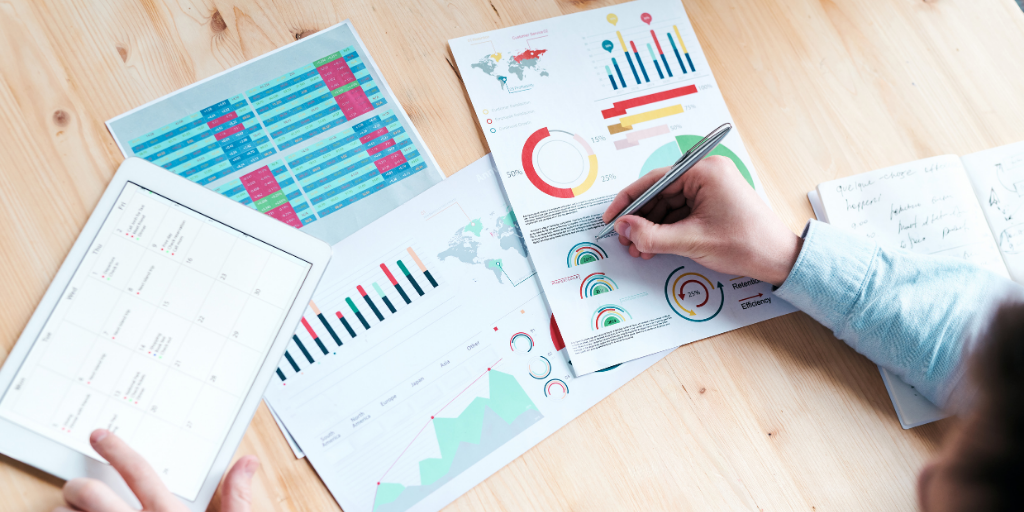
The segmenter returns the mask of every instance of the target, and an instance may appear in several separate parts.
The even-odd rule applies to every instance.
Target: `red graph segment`
[[[691,85],[683,87],[669,90],[657,93],[641,96],[618,102],[613,103],[613,108],[601,111],[604,119],[621,116],[626,114],[627,109],[633,108],[687,95],[696,93],[697,89],[695,85]]]
[[[524,145],[522,152],[522,162],[524,167],[524,171],[532,184],[538,189],[545,193],[554,197],[565,198],[573,198],[574,195],[571,189],[554,187],[543,180],[539,175],[533,163],[533,155],[536,147],[542,140],[551,135],[546,127],[538,130],[529,137]]]

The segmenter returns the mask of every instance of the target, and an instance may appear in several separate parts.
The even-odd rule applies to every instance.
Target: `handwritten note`
[[[1024,283],[1024,141],[969,155],[963,157],[965,168],[974,189],[977,201],[980,205],[1011,277],[1015,282]]]
[[[819,184],[818,189],[830,223],[876,241],[883,246],[923,253],[961,258],[1005,276],[1006,269],[960,158],[953,155],[930,158]],[[1019,238],[1019,245],[1024,255],[1024,232]],[[1024,180],[1020,189],[1024,193]]]

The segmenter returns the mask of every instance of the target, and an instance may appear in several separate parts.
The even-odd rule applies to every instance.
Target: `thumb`
[[[251,497],[252,479],[259,466],[259,459],[253,455],[248,455],[238,460],[227,474],[223,483],[221,506],[222,512],[249,512],[251,508]]]
[[[685,220],[668,225],[655,223],[643,217],[632,215],[622,217],[616,225],[616,232],[631,242],[640,253],[655,254],[669,254],[686,255],[694,242],[690,227]]]

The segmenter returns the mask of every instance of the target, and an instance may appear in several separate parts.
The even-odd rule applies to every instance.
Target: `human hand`
[[[168,490],[151,466],[122,440],[107,430],[97,429],[90,435],[90,442],[93,448],[111,464],[123,478],[143,506],[143,511],[174,512],[187,512],[186,506]],[[63,494],[68,507],[57,507],[54,512],[128,512],[136,510],[123,501],[113,490],[98,480],[87,478],[76,478],[64,483]],[[223,484],[221,507],[222,512],[249,512],[251,508],[251,480],[259,464],[258,458],[250,455],[239,459],[228,473]]]
[[[744,179],[732,161],[726,157],[711,156],[698,163],[633,215],[625,216],[617,222],[615,227],[620,243],[629,247],[629,254],[648,260],[657,254],[674,254],[690,258],[702,266],[721,273],[748,276],[780,286],[789,274],[802,246],[802,239],[794,234],[770,209]],[[665,174],[670,169],[666,167],[651,171],[619,193],[602,216],[605,223],[610,221]]]

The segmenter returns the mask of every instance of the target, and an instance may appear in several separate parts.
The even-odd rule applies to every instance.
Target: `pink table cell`
[[[359,138],[362,143],[366,143],[389,132],[387,130],[386,126],[381,128]]]
[[[274,193],[281,189],[280,186],[269,169],[269,166],[264,166],[260,168],[244,175],[240,178],[241,182],[252,200],[255,201]]]
[[[295,228],[301,228],[303,225],[290,203],[285,203],[280,206],[266,212],[266,214]]]
[[[336,101],[347,119],[351,120],[365,113],[372,111],[373,107],[362,88],[357,87],[352,90],[335,97]]]
[[[238,117],[236,112],[231,112],[224,115],[207,123],[209,128],[214,128]]]
[[[397,152],[373,162],[380,173],[384,173],[406,162],[407,161],[404,155],[400,152]]]
[[[238,124],[220,132],[215,135],[215,140],[220,140],[237,133],[242,131],[246,127],[241,123]]]
[[[395,139],[390,139],[386,141],[370,148],[366,151],[370,155],[374,155],[382,151],[395,145]]]

